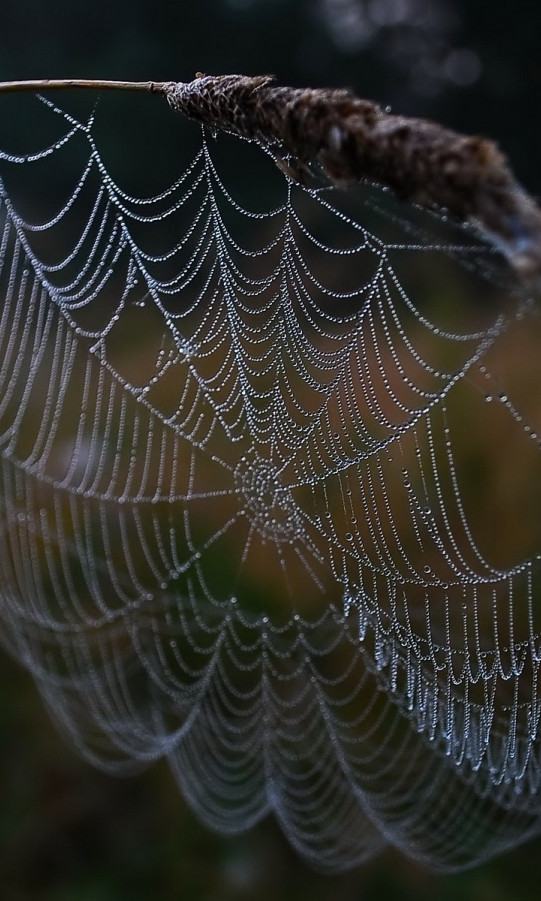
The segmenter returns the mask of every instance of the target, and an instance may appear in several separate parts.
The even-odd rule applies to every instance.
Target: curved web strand
[[[503,263],[470,232],[426,211],[402,206],[372,186],[334,189],[317,180],[302,186],[277,170],[265,149],[228,135],[211,146],[204,135],[180,179],[154,197],[131,197],[109,174],[89,124],[49,107],[60,136],[50,146],[26,156],[2,152],[0,275],[1,618],[3,643],[29,670],[55,721],[81,755],[111,772],[137,769],[165,756],[191,807],[214,829],[236,833],[273,811],[293,845],[319,868],[344,869],[368,858],[389,841],[431,866],[454,868],[471,864],[539,832],[539,497],[538,312],[510,283]],[[21,168],[52,166],[67,154],[77,161],[69,197],[42,218],[30,215],[7,185]],[[277,184],[265,212],[225,179],[233,155],[254,185]]]

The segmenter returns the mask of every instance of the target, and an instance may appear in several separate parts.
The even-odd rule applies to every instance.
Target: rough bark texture
[[[526,282],[537,285],[541,280],[541,211],[517,182],[503,155],[493,142],[476,136],[465,136],[430,121],[391,115],[372,102],[359,98],[348,90],[318,89],[298,89],[276,86],[272,76],[198,76],[190,83],[167,83],[164,90],[171,106],[213,130],[223,130],[270,146],[278,155],[292,159],[288,173],[300,172],[311,163],[318,163],[332,182],[343,186],[365,178],[388,187],[400,198],[430,208],[445,209],[459,221],[472,223],[487,233]]]

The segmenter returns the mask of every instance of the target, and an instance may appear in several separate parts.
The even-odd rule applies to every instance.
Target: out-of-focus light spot
[[[467,48],[453,49],[448,55],[444,63],[443,70],[447,79],[460,86],[467,86],[471,85],[477,81],[482,71],[482,65],[477,53]]]
[[[367,17],[364,5],[351,0],[326,0],[322,5],[323,16],[336,44],[345,52],[351,52],[359,50],[369,44],[372,40],[377,28]]]
[[[455,47],[455,39],[461,27],[461,21],[457,11],[448,0],[318,0],[316,7],[318,16],[335,45],[344,53],[353,53],[371,50],[380,53],[413,93],[430,99],[447,90],[466,87],[475,83],[482,71],[482,62],[474,49]]]
[[[380,26],[392,26],[401,23],[407,18],[410,11],[410,3],[406,0],[372,0],[368,5],[368,12],[371,19]]]

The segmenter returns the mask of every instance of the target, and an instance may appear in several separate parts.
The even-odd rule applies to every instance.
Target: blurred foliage
[[[391,850],[360,870],[338,877],[320,876],[302,864],[270,819],[242,837],[227,839],[209,834],[186,809],[165,763],[154,767],[138,779],[115,780],[78,761],[57,736],[29,678],[4,655],[0,661],[0,893],[8,901],[36,898],[52,901],[137,901],[150,898],[228,901],[235,899],[331,899],[338,901],[363,898],[442,899],[462,898],[477,901],[527,899],[537,895],[539,844],[526,846],[489,864],[459,875],[431,875]],[[360,93],[408,113],[434,117],[460,129],[480,132],[496,138],[508,153],[520,178],[534,191],[541,191],[541,133],[536,122],[541,94],[541,59],[537,42],[541,27],[541,7],[526,0],[505,3],[498,0],[448,0],[444,5],[450,17],[437,40],[449,40],[449,49],[469,49],[480,62],[478,75],[466,85],[456,80],[432,81],[431,90],[423,90],[423,81],[404,77],[404,57],[389,45],[401,41],[401,30],[381,29],[375,41],[347,46],[337,41],[320,0],[200,0],[196,3],[131,0],[75,4],[69,0],[4,0],[0,14],[0,79],[72,76],[147,79],[190,79],[197,69],[213,73],[273,71],[283,83],[350,85]],[[16,104],[2,100],[1,131],[9,131],[9,116],[23,116]],[[148,161],[137,159],[137,139],[131,123],[130,166],[141,172]],[[148,117],[140,128],[161,127],[155,99],[149,98]],[[339,15],[347,3],[327,3],[331,15]],[[115,106],[121,116],[129,101],[121,98]],[[120,145],[116,151],[119,166],[126,157]],[[26,122],[29,135],[36,125]]]

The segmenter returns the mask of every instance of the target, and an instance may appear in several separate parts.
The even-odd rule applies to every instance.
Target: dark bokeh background
[[[0,10],[0,79],[71,76],[134,79],[190,79],[195,72],[274,72],[284,84],[346,85],[401,112],[432,117],[457,128],[495,137],[510,157],[520,178],[535,193],[541,193],[541,131],[539,124],[541,93],[541,5],[527,0],[307,0],[204,0],[172,3],[161,0],[97,0],[92,5],[63,0],[4,0]],[[484,866],[456,876],[430,875],[392,851],[362,869],[334,879],[314,874],[297,859],[271,821],[235,840],[209,835],[185,807],[164,764],[140,778],[122,781],[103,776],[81,762],[62,744],[41,707],[30,679],[5,657],[0,658],[0,896],[11,901],[28,898],[95,901],[154,899],[313,899],[410,898],[526,899],[538,896],[541,843],[525,847]],[[3,135],[16,107],[0,99],[0,122]],[[137,141],[130,140],[129,165],[135,173],[146,165],[137,155]],[[153,127],[151,108],[141,128]]]

